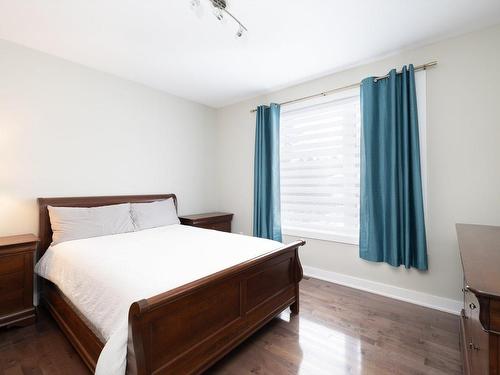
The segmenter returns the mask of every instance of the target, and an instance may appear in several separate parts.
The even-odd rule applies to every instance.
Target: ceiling
[[[214,107],[221,107],[232,103],[327,74],[337,70],[405,48],[495,24],[500,22],[500,0],[494,0],[267,0],[228,0],[228,8],[250,29],[245,38],[238,39],[234,36],[238,26],[228,18],[223,24],[215,20],[209,0],[201,0],[201,11],[192,11],[189,0],[0,0],[0,38],[17,43],[162,90],[169,93]]]

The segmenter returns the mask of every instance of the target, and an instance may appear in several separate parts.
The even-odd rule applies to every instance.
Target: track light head
[[[227,4],[226,0],[210,0],[212,4],[215,8],[224,9],[226,9],[227,5]]]

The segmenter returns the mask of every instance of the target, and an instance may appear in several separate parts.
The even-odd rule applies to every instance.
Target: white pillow
[[[179,224],[180,222],[178,218],[174,202],[172,198],[169,199],[147,203],[131,203],[131,212],[134,225],[136,231],[163,226],[175,224]]]
[[[135,231],[130,212],[130,203],[87,208],[73,207],[58,207],[48,206],[50,220],[53,233],[52,238],[52,245],[67,241],[86,238],[129,232]]]

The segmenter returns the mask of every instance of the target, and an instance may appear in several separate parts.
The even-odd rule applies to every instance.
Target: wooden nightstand
[[[36,317],[35,310],[33,305],[34,259],[38,238],[30,233],[26,235],[0,237],[0,327],[17,325],[22,326],[30,324],[34,322]]]
[[[201,228],[212,229],[227,232],[231,232],[231,223],[233,215],[232,213],[214,212],[209,213],[191,215],[181,216],[179,218],[181,223],[185,225],[193,226]]]

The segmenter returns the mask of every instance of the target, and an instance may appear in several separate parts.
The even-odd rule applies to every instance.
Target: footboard
[[[129,339],[134,347],[129,349],[129,363],[130,369],[140,375],[149,374],[198,374],[205,370],[245,339],[290,305],[293,313],[298,313],[299,295],[299,283],[302,278],[302,269],[298,255],[298,249],[305,241],[297,241],[279,250],[259,257],[186,285],[154,297],[136,302],[131,306],[129,313]]]

